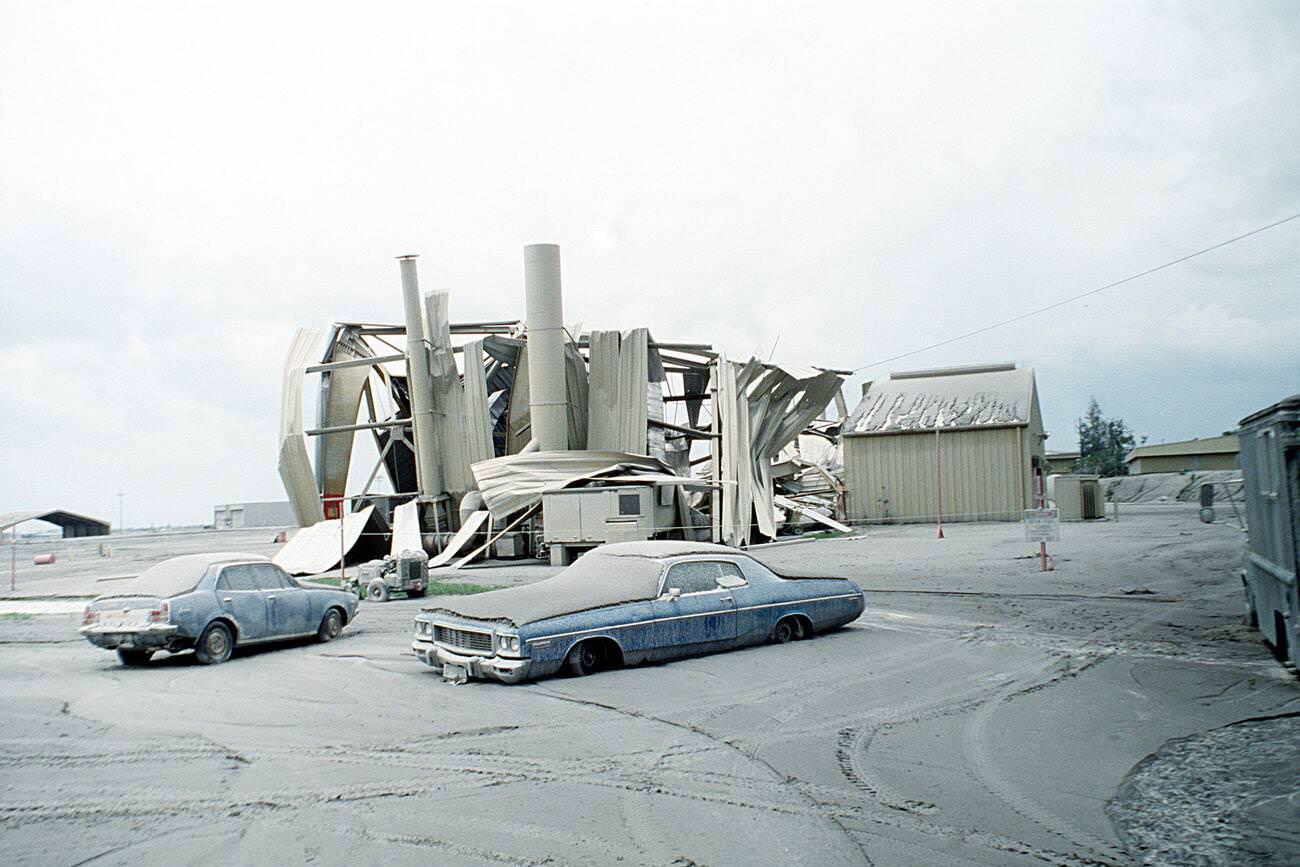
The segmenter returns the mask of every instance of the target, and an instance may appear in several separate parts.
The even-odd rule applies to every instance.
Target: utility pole
[[[116,496],[119,498],[119,533],[124,531],[123,503],[124,493],[119,491]]]

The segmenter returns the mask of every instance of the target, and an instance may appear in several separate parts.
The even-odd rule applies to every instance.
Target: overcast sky
[[[621,4],[352,4],[0,2],[0,511],[61,507],[117,521],[117,491],[124,491],[127,526],[210,522],[214,503],[284,499],[275,465],[282,361],[294,329],[345,319],[401,321],[397,254],[419,252],[423,288],[449,288],[454,321],[523,317],[522,245],[549,241],[562,245],[566,320],[609,329],[647,325],[658,338],[710,342],[736,356],[776,347],[776,360],[855,369],[1079,293],[1300,211],[1300,3]],[[847,386],[900,369],[995,361],[1034,366],[1051,449],[1070,449],[1089,397],[1154,442],[1220,434],[1247,413],[1300,390],[1300,220],[1187,263],[1034,319],[861,372]]]

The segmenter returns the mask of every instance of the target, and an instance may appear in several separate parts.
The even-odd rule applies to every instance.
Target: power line
[[[1219,249],[1300,218],[1299,212],[1272,223],[1259,227],[1237,236],[1212,245],[1141,272],[1017,316],[952,337],[921,348],[870,363],[854,369],[854,373],[934,349],[1029,318],[1138,279]]]

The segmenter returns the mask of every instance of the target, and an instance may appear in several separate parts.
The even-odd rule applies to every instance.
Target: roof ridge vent
[[[891,380],[900,380],[962,375],[997,372],[1003,372],[1015,370],[1016,366],[1014,362],[960,366],[910,371],[893,372],[889,374]]]

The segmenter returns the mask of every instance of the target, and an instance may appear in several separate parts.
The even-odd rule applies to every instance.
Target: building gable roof
[[[30,520],[41,520],[62,527],[79,526],[90,527],[99,530],[98,535],[108,534],[110,525],[107,521],[62,510],[34,510],[36,511],[13,512],[0,514],[0,532]]]
[[[1236,454],[1239,450],[1238,439],[1235,433],[1216,437],[1140,446],[1132,450],[1126,458],[1126,463],[1143,458],[1218,454]]]
[[[990,365],[891,374],[887,379],[873,382],[843,428],[845,434],[876,434],[956,428],[1026,426],[1030,423],[1035,388],[1034,373],[1031,368],[1016,368],[1012,365]]]

